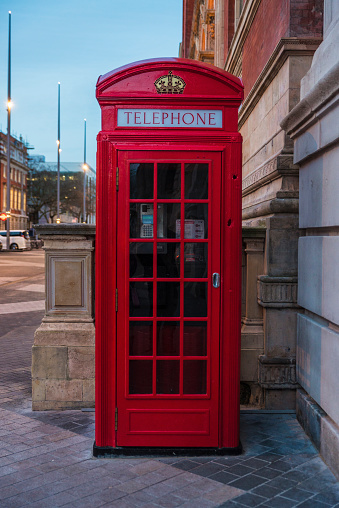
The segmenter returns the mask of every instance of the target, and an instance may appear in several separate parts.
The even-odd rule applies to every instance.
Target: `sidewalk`
[[[237,457],[137,458],[95,459],[91,456],[94,439],[94,413],[89,411],[31,412],[30,364],[34,330],[44,314],[41,310],[27,311],[29,303],[43,300],[40,276],[29,281],[3,286],[0,302],[13,303],[20,289],[20,300],[27,302],[25,308],[12,307],[13,313],[0,316],[0,508],[28,506],[47,508],[59,506],[93,508],[101,506],[131,507],[174,507],[179,506],[199,508],[220,506],[233,508],[248,506],[321,508],[339,506],[339,488],[335,478],[323,462],[297,422],[294,414],[268,414],[248,411],[241,414],[241,437],[244,453]],[[8,326],[9,320],[15,320],[16,327]]]

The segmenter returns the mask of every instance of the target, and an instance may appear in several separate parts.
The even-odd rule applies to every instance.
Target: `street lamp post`
[[[7,218],[6,224],[7,248],[9,251],[10,247],[10,212],[11,208],[10,199],[10,137],[11,106],[12,106],[11,97],[11,11],[9,11],[9,27],[8,50],[8,90],[7,111],[8,115],[7,116],[7,170],[6,175],[7,185],[6,204],[7,212],[6,210]]]
[[[84,161],[83,165],[84,175],[83,196],[83,223],[86,223],[86,176],[86,172],[88,168],[88,166],[86,162],[86,119],[84,119]]]
[[[58,124],[57,153],[57,217],[56,222],[60,224],[60,154],[61,150],[60,143],[60,82],[58,82]]]

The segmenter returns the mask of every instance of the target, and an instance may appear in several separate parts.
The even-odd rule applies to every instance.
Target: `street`
[[[27,396],[31,397],[31,377],[30,373],[31,361],[31,349],[33,342],[34,332],[41,322],[44,312],[44,251],[38,250],[25,252],[14,251],[6,252],[0,252],[0,340],[2,352],[0,370],[1,378],[0,403],[18,405],[27,404]]]
[[[19,328],[28,333],[32,333],[39,325],[44,313],[44,251],[41,250],[23,251],[0,252],[0,338],[14,330],[18,331]]]
[[[183,457],[123,457],[111,459],[97,459],[92,456],[94,437],[94,412],[75,410],[38,412],[31,410],[31,350],[35,330],[39,325],[44,314],[44,251],[0,253],[0,507],[6,508],[26,506],[40,508],[63,506],[80,508],[105,506],[121,508],[148,507],[171,507],[182,506],[187,508],[226,507],[232,508],[248,506],[322,508],[339,506],[339,489],[335,478],[303,431],[293,412],[275,412],[243,411],[241,415],[241,439],[244,451],[239,456]]]

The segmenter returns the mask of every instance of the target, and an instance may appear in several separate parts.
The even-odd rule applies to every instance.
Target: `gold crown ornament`
[[[157,93],[162,94],[182,94],[186,85],[185,81],[179,76],[173,75],[172,71],[169,71],[168,75],[165,75],[158,78],[154,83]]]

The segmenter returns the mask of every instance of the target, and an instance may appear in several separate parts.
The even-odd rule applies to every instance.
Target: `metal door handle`
[[[213,273],[212,278],[212,284],[214,288],[219,288],[220,284],[220,274],[218,273]]]

